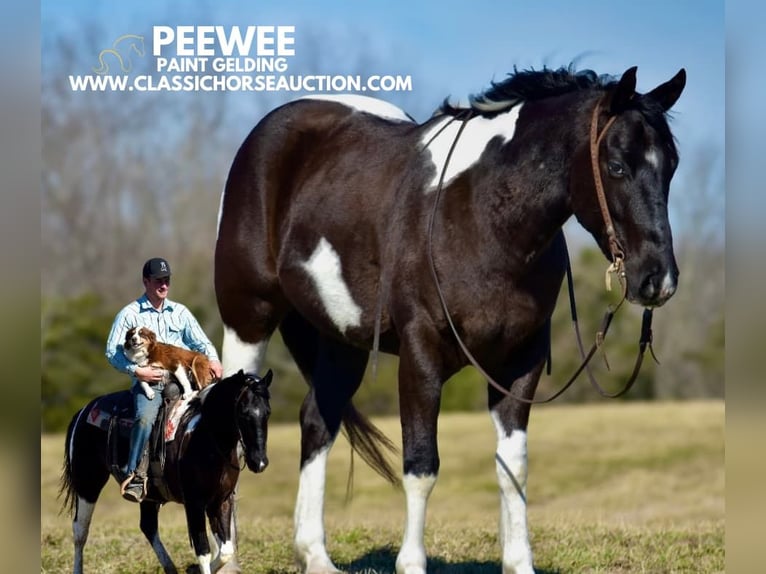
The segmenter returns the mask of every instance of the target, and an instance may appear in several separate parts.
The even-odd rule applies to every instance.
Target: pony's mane
[[[525,101],[533,101],[581,90],[605,89],[616,84],[617,79],[609,75],[599,75],[591,70],[576,71],[571,63],[569,66],[552,69],[544,67],[540,70],[531,69],[519,71],[514,65],[514,70],[507,79],[500,82],[491,82],[491,87],[479,94],[469,97],[470,107],[453,106],[446,98],[434,115],[448,115],[455,116],[470,109],[484,116],[490,116],[507,110]]]

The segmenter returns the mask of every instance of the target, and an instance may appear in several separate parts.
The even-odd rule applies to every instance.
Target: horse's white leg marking
[[[402,545],[396,560],[396,574],[426,574],[426,553],[424,543],[424,533],[427,502],[437,479],[437,475],[428,475],[422,476],[406,475],[403,479],[403,486],[405,491],[407,516]]]
[[[222,351],[223,376],[226,377],[235,374],[241,369],[247,373],[259,373],[264,360],[269,340],[268,338],[256,344],[244,342],[238,336],[234,330],[224,325],[224,333]]]
[[[491,418],[495,424],[498,440],[496,453],[502,460],[505,466],[496,461],[496,469],[500,489],[501,503],[500,538],[502,549],[503,574],[534,574],[532,553],[529,541],[526,508],[527,456],[527,433],[516,429],[508,436],[494,411]],[[510,477],[507,470],[511,473]]]
[[[199,565],[200,574],[212,574],[211,569],[211,554],[207,553],[209,554],[199,555],[197,557]]]
[[[300,473],[299,486],[294,516],[295,534],[294,544],[298,559],[305,568],[305,574],[338,572],[327,553],[325,545],[325,537],[323,521],[323,510],[327,456],[332,445],[328,446],[317,452],[315,456],[305,464]]]
[[[466,125],[456,145],[444,175],[444,185],[478,161],[489,141],[496,137],[501,137],[504,143],[509,141],[513,136],[521,105],[519,105],[490,119],[479,116],[472,118]],[[443,120],[438,122],[422,136],[420,143],[428,153],[434,170],[434,175],[425,190],[427,194],[436,189],[448,154],[462,122],[453,120],[446,115]],[[449,122],[447,127],[437,136],[435,135]]]
[[[235,554],[235,550],[233,542],[230,540],[223,542],[219,539],[217,535],[208,536],[211,546],[212,554],[214,557],[211,563],[211,570],[216,573],[222,566],[228,563]]]
[[[230,560],[234,553],[234,546],[231,540],[227,540],[220,545],[220,549],[219,554],[221,563],[225,564]]]
[[[232,501],[232,509],[230,521],[230,533],[231,539],[220,545],[220,550],[213,571],[226,572],[234,572],[238,573],[242,572],[236,555],[237,545],[236,541],[237,537],[236,517],[236,494],[238,490],[238,482],[235,486],[234,498]]]
[[[318,95],[305,96],[298,99],[306,99],[332,101],[342,104],[357,111],[369,113],[386,119],[413,122],[413,119],[402,110],[386,101],[366,96],[354,94],[322,94]]]
[[[302,265],[314,283],[327,314],[340,332],[344,333],[349,326],[360,326],[362,310],[354,301],[348,288],[343,279],[340,257],[330,244],[326,238],[322,237],[310,258]]]
[[[87,540],[89,529],[95,506],[95,504],[88,502],[81,497],[77,495],[76,508],[76,518],[73,522],[73,537],[75,549],[73,574],[83,574],[83,551]]]

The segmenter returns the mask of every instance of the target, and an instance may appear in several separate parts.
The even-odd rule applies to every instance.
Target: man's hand
[[[216,379],[221,379],[223,371],[222,365],[219,361],[215,360],[211,360],[209,363],[210,367],[210,371]]]
[[[137,379],[149,383],[157,383],[162,382],[165,371],[161,368],[157,368],[150,366],[143,367],[137,367],[135,370],[135,375]]]

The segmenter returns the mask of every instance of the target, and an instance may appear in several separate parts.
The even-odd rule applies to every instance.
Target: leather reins
[[[587,370],[590,382],[601,396],[608,398],[616,398],[626,393],[632,386],[639,374],[646,348],[649,347],[654,360],[657,361],[652,348],[652,308],[644,308],[638,354],[631,376],[623,389],[615,393],[607,393],[596,380],[587,365],[603,343],[614,315],[626,298],[627,288],[624,269],[624,252],[617,238],[605,196],[599,163],[599,147],[604,136],[615,120],[616,116],[610,117],[599,133],[598,122],[604,96],[597,103],[592,114],[589,137],[591,163],[597,197],[605,227],[612,260],[606,272],[606,289],[611,290],[610,274],[616,274],[620,283],[622,294],[617,306],[609,306],[602,320],[594,342],[586,355],[583,347],[577,319],[572,276],[568,252],[566,252],[566,268],[572,318],[582,362],[566,383],[554,394],[544,399],[536,400],[520,396],[503,387],[484,370],[468,348],[458,333],[448,309],[435,266],[432,249],[432,240],[435,217],[443,188],[446,171],[452,155],[465,126],[475,116],[474,109],[469,110],[460,121],[462,122],[448,151],[435,193],[434,203],[427,230],[427,250],[430,269],[434,280],[437,293],[448,323],[459,346],[469,361],[496,391],[519,401],[530,404],[548,403],[562,395],[575,381],[583,370]],[[448,122],[437,135],[452,122]]]

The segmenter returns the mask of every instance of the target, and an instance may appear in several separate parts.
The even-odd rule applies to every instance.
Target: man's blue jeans
[[[162,401],[162,393],[163,383],[153,386],[154,396],[151,400],[146,396],[142,387],[138,382],[134,382],[131,389],[134,401],[135,416],[130,438],[130,449],[126,470],[127,474],[134,473],[138,465],[145,446],[150,436],[153,425],[157,417]]]

